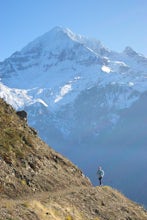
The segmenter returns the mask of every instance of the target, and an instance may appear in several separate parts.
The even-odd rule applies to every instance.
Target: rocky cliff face
[[[0,99],[0,165],[1,169],[0,176],[0,219],[35,220],[101,220],[119,219],[126,220],[143,220],[147,219],[147,212],[141,207],[126,198],[117,191],[107,186],[97,187],[93,187],[91,183],[77,167],[64,157],[57,153],[43,142],[38,136],[35,130],[27,125],[27,122],[17,114],[13,108]]]

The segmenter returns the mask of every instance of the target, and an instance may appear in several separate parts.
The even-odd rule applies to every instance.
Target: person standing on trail
[[[99,185],[101,186],[102,184],[102,180],[104,176],[104,171],[103,171],[101,166],[99,166],[98,169],[97,173],[99,181]]]

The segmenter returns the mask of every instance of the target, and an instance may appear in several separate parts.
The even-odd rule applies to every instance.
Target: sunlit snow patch
[[[4,99],[5,101],[11,105],[16,109],[21,108],[25,105],[29,105],[32,101],[32,97],[28,95],[28,91],[26,90],[20,89],[10,88],[1,83],[0,84],[0,97]]]
[[[68,92],[69,94],[69,90],[70,92],[72,88],[71,89],[71,84],[66,84],[68,85],[63,86],[60,91],[60,93],[56,98],[54,101],[56,103],[60,101]]]
[[[41,103],[43,106],[48,107],[48,106],[42,99],[38,98],[39,99],[35,99],[34,103]]]
[[[104,65],[103,65],[101,69],[103,72],[110,73],[111,71],[112,70],[108,67]]]
[[[127,83],[129,84],[129,88],[130,87],[134,86],[134,83],[132,82]]]
[[[39,89],[37,93],[37,94],[41,94],[43,91],[43,89]]]

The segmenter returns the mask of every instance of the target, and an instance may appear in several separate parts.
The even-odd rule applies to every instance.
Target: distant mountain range
[[[146,173],[147,167],[147,74],[147,58],[136,52],[130,47],[126,47],[122,53],[118,53],[103,46],[101,42],[97,40],[74,34],[71,30],[59,27],[56,27],[50,31],[30,43],[20,51],[13,54],[2,62],[0,62],[0,97],[3,98],[16,109],[25,109],[28,113],[28,120],[29,124],[38,130],[41,137],[50,145],[55,149],[66,156],[79,166],[90,178],[94,184],[97,184],[96,170],[98,165],[102,165],[105,170],[105,184],[114,186],[118,188],[130,198],[147,206],[147,190],[146,192],[147,177]]]

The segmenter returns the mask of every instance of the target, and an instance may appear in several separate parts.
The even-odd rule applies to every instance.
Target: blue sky
[[[0,61],[1,61],[10,56],[14,52],[23,48],[28,43],[56,26],[61,26],[69,28],[74,32],[85,36],[95,38],[99,40],[108,48],[120,52],[127,46],[131,46],[134,50],[147,56],[147,0],[0,0],[0,26],[1,30],[0,37]]]

